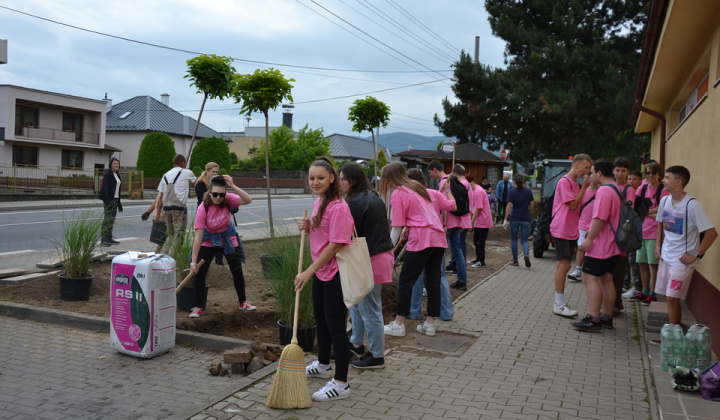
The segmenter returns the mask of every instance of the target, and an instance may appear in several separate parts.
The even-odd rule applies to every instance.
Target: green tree
[[[168,134],[160,132],[150,132],[144,138],[139,149],[136,167],[144,172],[144,177],[155,178],[160,178],[162,175],[173,167],[173,159],[176,153],[173,141]]]
[[[234,152],[230,152],[230,164],[232,165],[236,165],[238,162],[238,157],[236,153]]]
[[[291,94],[293,86],[290,82],[294,82],[294,79],[286,79],[279,70],[270,68],[263,70],[258,69],[252,74],[237,74],[233,76],[234,85],[232,95],[237,103],[242,103],[240,113],[249,116],[254,112],[262,112],[265,118],[265,143],[269,142],[269,110],[274,110],[285,100],[293,101]],[[274,238],[274,231],[271,198],[270,193],[270,180],[269,149],[265,147],[265,161],[267,196],[271,237]]]
[[[330,152],[330,143],[328,139],[324,137],[323,128],[314,130],[310,129],[307,124],[303,128],[299,130],[297,138],[295,140],[295,145],[289,159],[288,166],[288,170],[306,171],[318,156],[329,156]]]
[[[435,123],[444,134],[457,136],[460,142],[484,140],[494,150],[506,147],[511,150],[513,160],[526,161],[547,157],[566,157],[580,152],[589,153],[593,158],[623,156],[634,159],[650,146],[647,141],[633,134],[629,121],[643,37],[641,31],[645,18],[643,11],[645,0],[617,1],[609,0],[486,0],[485,4],[494,34],[506,41],[506,69],[495,69],[475,63],[464,52],[455,64],[453,92],[459,101],[456,105],[444,100],[445,121],[436,118]]]
[[[348,120],[353,122],[352,130],[359,133],[363,131],[370,131],[372,136],[373,144],[373,156],[377,156],[377,140],[375,136],[375,129],[381,127],[386,127],[389,122],[390,108],[383,102],[371,96],[366,96],[366,98],[355,100],[353,104],[349,109],[349,115]],[[373,170],[374,176],[378,174],[376,162],[374,163]]]
[[[192,150],[191,160],[193,163],[193,168],[200,168],[200,172],[204,171],[205,165],[209,162],[214,162],[218,164],[221,169],[227,169],[231,168],[229,147],[227,141],[222,138],[216,137],[202,138],[198,141],[196,147]]]
[[[230,63],[234,60],[230,57],[203,54],[186,61],[188,67],[187,74],[183,77],[191,81],[190,87],[197,87],[197,93],[203,94],[203,100],[192,137],[190,146],[188,151],[188,155],[192,156],[192,151],[204,108],[207,99],[218,99],[223,100],[231,95],[233,76],[235,69]]]

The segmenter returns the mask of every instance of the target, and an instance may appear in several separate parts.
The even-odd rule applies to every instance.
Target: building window
[[[12,163],[19,165],[38,166],[38,147],[23,146],[13,145],[13,158]]]
[[[61,166],[65,168],[74,168],[83,169],[83,151],[70,150],[62,149],[62,155]]]
[[[682,108],[680,110],[678,116],[678,125],[682,124],[682,123],[692,112],[702,100],[708,93],[708,76],[707,73],[702,80],[692,92]]]
[[[63,131],[76,133],[76,141],[82,141],[83,123],[83,115],[78,114],[63,112],[63,125],[62,127]]]
[[[34,107],[24,106],[16,106],[15,120],[15,124],[16,128],[15,133],[17,135],[23,135],[23,127],[39,127],[38,120],[39,109]]]

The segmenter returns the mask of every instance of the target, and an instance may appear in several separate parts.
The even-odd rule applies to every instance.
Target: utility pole
[[[479,62],[479,54],[480,42],[480,38],[481,37],[477,36],[475,38],[475,50],[474,61],[477,65]]]

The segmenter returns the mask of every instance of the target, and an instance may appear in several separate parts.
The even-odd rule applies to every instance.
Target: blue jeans
[[[518,261],[518,252],[517,241],[518,233],[520,233],[520,240],[522,245],[523,251],[526,256],[529,256],[529,247],[528,238],[530,231],[531,222],[527,221],[510,221],[510,232],[511,246],[513,261]]]
[[[440,293],[441,297],[440,320],[448,321],[452,319],[454,315],[454,311],[452,299],[450,293],[449,286],[445,272],[445,256],[443,256],[441,271]],[[414,319],[420,319],[420,314],[423,298],[424,276],[424,270],[413,287],[412,291],[410,312],[407,318]]]
[[[350,342],[357,344],[363,344],[366,332],[368,337],[369,351],[375,358],[383,358],[385,349],[384,330],[381,295],[382,285],[376,283],[373,289],[362,301],[350,308],[350,315],[352,322],[352,332]]]
[[[457,228],[448,229],[447,235],[448,245],[450,246],[452,258],[450,265],[454,261],[458,276],[457,282],[464,284],[467,283],[467,267],[465,255],[466,249],[466,241],[467,229]]]

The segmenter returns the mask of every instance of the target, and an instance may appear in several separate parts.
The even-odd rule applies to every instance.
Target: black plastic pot
[[[261,264],[264,278],[269,280],[272,279],[272,274],[282,262],[282,255],[260,255]]]
[[[183,287],[176,296],[177,304],[178,308],[186,312],[191,312],[194,307],[198,306],[196,302],[195,295],[195,289],[193,285]],[[205,293],[204,300],[207,301],[207,296],[210,285],[206,283],[205,286]]]
[[[312,352],[314,348],[316,330],[316,326],[305,328],[298,327],[297,336],[299,346],[306,352]],[[292,326],[285,326],[282,321],[278,321],[280,344],[283,345],[287,345],[291,343],[293,330]]]
[[[85,278],[74,278],[65,276],[65,274],[60,274],[58,275],[60,282],[60,296],[62,300],[73,301],[85,301],[89,300],[91,286],[94,276],[91,275]]]

